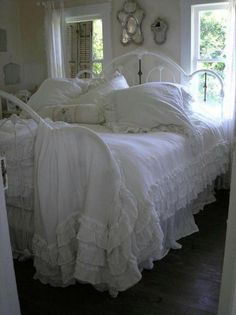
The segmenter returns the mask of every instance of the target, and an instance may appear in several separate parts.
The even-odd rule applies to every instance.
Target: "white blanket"
[[[107,146],[95,133],[83,127],[55,126],[51,130],[44,125],[39,125],[35,147],[36,165],[35,185],[36,189],[35,202],[35,231],[34,240],[36,275],[41,281],[48,282],[54,285],[67,285],[77,279],[95,284],[109,284],[109,287],[123,290],[137,282],[141,278],[136,259],[131,250],[131,235],[138,215],[136,202],[132,195],[125,187],[122,181],[120,171]],[[156,226],[156,247],[160,248],[162,232]]]
[[[197,231],[192,212],[201,209],[199,205],[193,209],[193,201],[199,198],[199,193],[205,190],[217,176],[225,171],[227,160],[227,148],[219,128],[212,122],[196,115],[191,118],[191,124],[197,127],[200,142],[181,134],[179,128],[178,133],[160,131],[132,134],[110,133],[108,129],[101,126],[88,126],[96,132],[83,127],[51,122],[51,129],[43,124],[38,126],[35,145],[35,184],[35,208],[30,214],[34,220],[33,239],[36,273],[35,277],[46,283],[58,286],[65,286],[78,280],[108,289],[112,293],[124,290],[141,280],[141,268],[149,266],[152,261],[162,258],[170,247],[176,248],[175,240]],[[26,141],[26,149],[17,150],[18,158],[25,164],[25,158],[31,158],[31,148],[27,139],[32,139],[32,133],[19,122],[17,128],[20,139]],[[4,132],[1,131],[0,147],[6,149],[15,144],[13,135],[15,129],[11,123],[4,125]],[[12,192],[10,188],[8,194],[13,197],[22,196],[22,182],[30,182],[31,177],[26,171],[27,179],[23,178]],[[19,229],[19,217],[10,212],[9,218]],[[173,232],[168,237],[164,228],[170,220]],[[23,142],[17,142],[21,147]],[[184,215],[180,216],[181,210]]]
[[[35,147],[36,166],[35,226],[34,244],[36,275],[42,282],[63,286],[73,283],[76,279],[96,285],[103,285],[112,292],[122,291],[135,284],[141,277],[139,266],[149,259],[153,260],[160,259],[163,255],[163,234],[161,223],[182,209],[187,209],[188,215],[192,214],[191,202],[214,180],[216,176],[225,170],[226,150],[224,142],[215,135],[206,137],[207,141],[200,146],[198,155],[192,151],[192,142],[183,135],[174,133],[156,132],[145,134],[114,134],[102,133],[98,135],[87,128],[58,124],[52,124],[52,130],[44,125],[39,125]],[[193,219],[191,233],[197,230]],[[191,232],[186,230],[179,236],[181,237]],[[210,129],[209,134],[214,133]]]

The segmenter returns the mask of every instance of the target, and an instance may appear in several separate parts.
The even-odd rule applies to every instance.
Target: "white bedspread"
[[[43,124],[38,127],[35,147],[34,212],[27,212],[20,225],[24,226],[24,219],[33,231],[34,262],[37,271],[35,277],[46,283],[58,286],[65,286],[77,280],[90,283],[101,289],[109,289],[113,294],[126,289],[141,280],[141,267],[151,266],[153,260],[161,259],[170,247],[175,248],[177,239],[197,231],[192,212],[199,211],[201,205],[192,204],[212,183],[216,176],[224,172],[227,164],[227,147],[220,130],[214,122],[195,116],[190,119],[197,128],[200,141],[196,141],[195,137],[188,137],[180,133],[159,131],[133,134],[112,133],[104,126],[88,125],[89,129],[82,126],[70,125],[63,123],[51,123],[52,130]],[[17,158],[21,158],[25,167],[24,176],[31,189],[32,171],[32,143],[26,139],[32,138],[32,133],[19,122],[17,126],[19,137],[24,142],[18,142],[18,146],[22,148]],[[11,145],[15,146],[12,136],[15,130],[9,122],[1,131],[0,147],[6,151]],[[13,190],[9,189],[8,200],[12,201],[17,195],[22,196],[22,184],[20,180]],[[164,231],[167,221],[174,220],[179,216],[179,222],[174,224],[169,236]],[[19,225],[19,210],[15,204],[18,214],[9,211],[9,220]],[[31,122],[33,133],[33,138],[36,130],[35,124]],[[169,248],[164,248],[167,241]],[[180,216],[182,210],[185,216]],[[32,217],[34,221],[33,229]],[[165,239],[169,237],[169,242]]]
[[[136,202],[132,195],[126,188],[122,180],[118,166],[105,143],[94,133],[88,129],[81,127],[73,127],[67,126],[50,129],[44,125],[40,125],[38,131],[35,146],[36,170],[35,221],[34,249],[37,274],[41,281],[49,282],[53,285],[67,285],[77,279],[95,284],[108,284],[110,288],[114,288],[118,290],[123,290],[137,282],[141,278],[136,259],[131,250],[131,235],[138,215]],[[161,231],[156,227],[156,235],[161,236]],[[161,237],[157,237],[157,246],[161,241]],[[46,180],[44,174],[48,174]]]
[[[187,209],[189,216],[193,209],[189,206],[205,188],[212,183],[216,176],[225,170],[226,159],[225,155],[226,149],[223,139],[211,129],[202,127],[202,134],[206,133],[203,142],[194,151],[191,139],[178,133],[155,132],[144,134],[113,134],[104,132],[97,134],[86,128],[56,123],[51,130],[44,125],[39,126],[35,146],[36,168],[35,223],[34,246],[36,275],[42,282],[63,286],[72,283],[76,280],[87,282],[99,287],[102,285],[111,292],[122,291],[135,284],[141,277],[139,266],[150,260],[160,259],[163,255],[163,234],[161,223],[175,214],[181,209]],[[182,232],[181,237],[198,230],[193,221],[191,230]]]

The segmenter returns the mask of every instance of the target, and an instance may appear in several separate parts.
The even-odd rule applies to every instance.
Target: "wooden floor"
[[[65,288],[53,288],[47,285],[43,285],[38,281],[33,280],[34,269],[31,261],[23,262],[15,262],[15,268],[22,315],[82,315],[93,314],[112,315],[116,314],[164,315],[212,315],[217,313],[224,248],[228,202],[228,191],[220,191],[217,195],[217,201],[210,205],[196,216],[196,221],[199,227],[200,231],[180,241],[183,246],[182,250],[172,250],[162,261],[156,262],[153,271],[144,271],[142,280],[136,285],[125,292],[119,294],[118,298],[114,299],[110,298],[108,293],[99,293],[92,286],[79,284]]]

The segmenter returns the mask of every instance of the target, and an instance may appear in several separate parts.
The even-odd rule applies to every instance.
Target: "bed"
[[[221,121],[192,110],[193,99],[186,84],[195,74],[187,75],[174,61],[157,53],[138,50],[116,58],[104,71],[103,76],[89,79],[46,79],[27,104],[2,91],[0,95],[12,101],[24,111],[21,117],[13,116],[0,122],[0,152],[6,159],[8,178],[8,188],[6,192],[7,205],[12,247],[15,255],[20,257],[33,256],[36,271],[35,278],[54,286],[67,286],[78,281],[92,284],[98,290],[107,290],[114,296],[134,285],[142,278],[142,269],[151,269],[154,262],[163,258],[170,249],[180,249],[179,239],[198,231],[193,215],[214,200],[214,181],[228,170],[228,144],[224,134]],[[222,98],[224,88],[221,78],[211,70],[203,71],[218,79]]]

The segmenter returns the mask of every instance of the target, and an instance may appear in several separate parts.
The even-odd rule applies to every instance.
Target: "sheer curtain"
[[[228,0],[228,27],[226,47],[226,51],[227,59],[226,63],[225,80],[225,94],[224,109],[224,113],[226,124],[226,130],[228,138],[231,144],[233,144],[233,140],[235,135],[236,109],[236,0]]]
[[[48,68],[48,76],[53,78],[56,77],[65,77],[64,52],[64,22],[65,24],[64,15],[64,6],[62,1],[58,2],[52,1],[45,1],[45,26],[46,44],[46,48]]]

